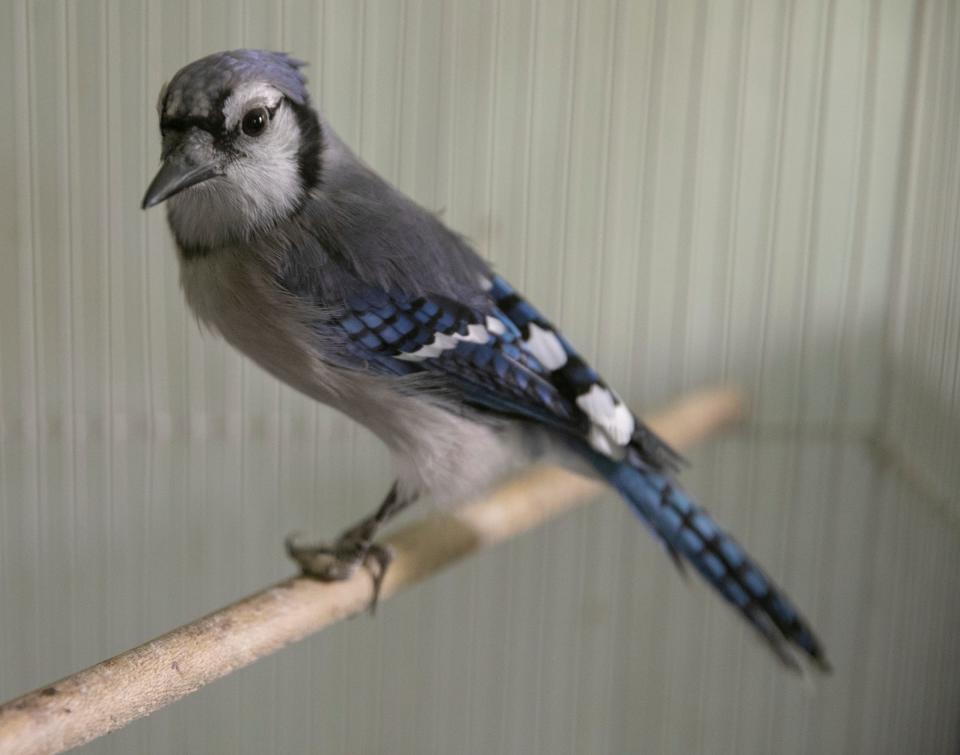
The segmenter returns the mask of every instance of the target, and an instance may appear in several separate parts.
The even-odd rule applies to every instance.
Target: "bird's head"
[[[285,54],[258,50],[237,50],[210,55],[183,67],[161,91],[157,105],[162,139],[162,166],[146,192],[142,205],[145,209],[168,199],[170,224],[182,246],[202,248],[245,239],[295,212],[319,179],[322,136],[318,116],[310,105],[300,63]]]

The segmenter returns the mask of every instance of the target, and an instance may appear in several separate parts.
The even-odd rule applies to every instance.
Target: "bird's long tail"
[[[591,461],[603,477],[624,496],[634,510],[664,543],[670,552],[688,562],[757,630],[784,664],[795,670],[800,670],[796,650],[822,669],[829,669],[821,644],[787,597],[736,542],[665,475],[654,470],[639,468],[625,461],[618,462],[597,455]]]

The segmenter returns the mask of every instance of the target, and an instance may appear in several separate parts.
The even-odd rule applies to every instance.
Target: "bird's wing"
[[[521,335],[521,345],[539,355],[550,371],[550,380],[562,394],[568,397],[586,413],[591,421],[590,441],[593,447],[608,456],[619,457],[622,448],[636,462],[659,471],[674,471],[682,460],[681,456],[632,413],[615,392],[579,354],[555,326],[499,276],[492,276],[488,293],[498,309],[510,320]]]
[[[639,461],[658,470],[670,469],[680,457],[635,418],[631,411],[546,319],[515,292],[503,279],[496,276],[485,282],[487,301],[482,309],[434,295],[413,298],[367,285],[358,287],[347,298],[345,310],[332,321],[349,339],[351,353],[369,369],[398,376],[424,371],[440,378],[444,388],[468,404],[492,412],[542,422],[586,442],[597,451],[613,459],[636,453]]]
[[[618,490],[663,545],[679,567],[683,560],[690,563],[760,634],[785,665],[800,670],[794,650],[798,650],[822,668],[830,669],[818,639],[787,597],[737,543],[676,485],[670,474],[680,460],[676,452],[631,414],[630,435],[626,439],[616,421],[627,411],[620,400],[547,320],[501,278],[493,277],[489,291],[491,299],[521,333],[520,343],[537,355],[550,369],[550,381],[558,390],[585,411],[591,421],[590,442],[598,453],[587,456],[601,476]],[[602,453],[610,446],[614,453]]]
[[[589,423],[582,411],[551,382],[549,372],[532,353],[522,346],[520,333],[514,324],[492,304],[482,310],[438,295],[412,297],[366,285],[354,289],[346,298],[346,307],[326,324],[338,328],[348,339],[348,349],[354,360],[366,370],[388,375],[428,374],[437,379],[430,382],[454,398],[481,410],[542,422],[573,435],[585,435]]]
[[[424,372],[440,378],[441,386],[463,402],[480,410],[545,423],[579,440],[580,450],[601,476],[618,489],[678,565],[687,560],[756,629],[785,664],[798,669],[794,648],[825,668],[829,667],[818,640],[788,599],[747,553],[675,484],[670,473],[680,457],[637,420],[553,326],[499,277],[488,280],[486,304],[480,309],[437,296],[408,297],[366,285],[348,296],[346,308],[328,324],[346,334],[354,363],[382,374],[405,375]]]

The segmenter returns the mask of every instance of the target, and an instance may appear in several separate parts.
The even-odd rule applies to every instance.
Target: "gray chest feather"
[[[518,450],[515,430],[500,422],[497,426],[471,420],[409,390],[400,390],[396,378],[374,376],[334,366],[316,350],[316,338],[307,325],[320,315],[279,287],[262,262],[243,250],[230,249],[182,262],[181,279],[187,302],[199,320],[276,377],[318,401],[332,405],[378,435],[394,452],[399,482],[404,489],[428,494],[441,501],[456,501],[483,489],[524,457]]]
[[[343,378],[322,362],[312,346],[308,314],[300,303],[277,286],[264,263],[243,249],[220,249],[205,256],[181,261],[181,283],[189,306],[203,324],[222,335],[230,343],[276,377],[319,400],[329,401],[329,394]]]

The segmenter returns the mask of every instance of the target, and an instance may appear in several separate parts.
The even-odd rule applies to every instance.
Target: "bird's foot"
[[[373,584],[373,593],[369,607],[371,614],[375,612],[383,580],[392,558],[391,549],[372,540],[373,532],[364,527],[358,527],[344,532],[333,544],[298,543],[295,535],[288,536],[285,541],[286,552],[300,567],[303,574],[324,582],[333,582],[349,579],[360,565],[370,574]]]

